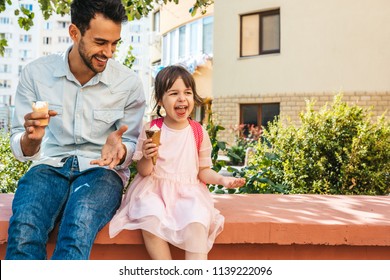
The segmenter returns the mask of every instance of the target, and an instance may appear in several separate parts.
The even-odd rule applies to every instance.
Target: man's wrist
[[[24,156],[33,156],[39,152],[41,143],[41,140],[34,140],[28,139],[26,132],[24,132],[20,139],[21,149]]]

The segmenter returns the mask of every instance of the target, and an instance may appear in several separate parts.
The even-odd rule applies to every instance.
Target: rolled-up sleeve
[[[22,72],[20,78],[16,93],[15,102],[15,109],[12,120],[12,124],[10,142],[11,151],[12,151],[16,159],[23,162],[31,160],[37,160],[40,156],[40,150],[37,154],[28,157],[23,155],[21,144],[21,138],[25,132],[24,123],[24,116],[28,113],[32,111],[32,102],[36,99],[35,94],[33,90],[33,86],[30,81],[33,79],[30,76],[30,68],[28,64]]]

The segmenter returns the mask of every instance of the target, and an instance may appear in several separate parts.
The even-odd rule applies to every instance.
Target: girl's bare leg
[[[146,248],[152,260],[170,260],[172,259],[170,251],[169,244],[165,241],[151,233],[147,231],[142,230],[142,233]]]
[[[203,251],[206,251],[207,237],[208,239],[207,233],[204,226],[199,223],[193,223],[188,226],[188,230],[187,233],[188,235],[190,231],[192,233],[191,234],[187,236],[187,243],[192,245],[189,247],[200,249]],[[208,255],[206,254],[208,253],[197,253],[186,251],[185,254],[185,259],[188,260],[207,260]]]
[[[207,260],[207,254],[199,253],[193,253],[186,251],[185,254],[185,259],[188,260]]]

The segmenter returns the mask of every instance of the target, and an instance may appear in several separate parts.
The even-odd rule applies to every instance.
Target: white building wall
[[[68,32],[68,28],[71,22],[70,15],[61,16],[54,13],[48,20],[44,20],[37,1],[35,0],[25,0],[23,1],[13,1],[12,6],[7,6],[6,10],[0,14],[0,18],[10,18],[10,24],[0,24],[0,33],[11,34],[12,38],[8,40],[8,45],[7,49],[12,52],[10,57],[5,56],[0,58],[0,65],[4,64],[11,65],[12,73],[6,73],[0,72],[0,80],[4,79],[8,79],[12,80],[12,87],[6,89],[0,88],[0,103],[8,103],[8,96],[14,96],[19,79],[20,69],[33,60],[41,56],[65,51],[72,43]],[[150,23],[150,19],[142,19],[141,21],[129,22],[123,26],[121,35],[124,42],[118,51],[117,60],[123,61],[127,53],[129,43],[134,47],[133,53],[136,57],[137,61],[133,68],[141,76],[147,95],[150,84],[150,70],[149,47],[148,41],[149,37]],[[33,27],[28,31],[21,29],[18,24],[14,11],[20,4],[31,4],[35,14]],[[20,35],[31,35],[31,42],[20,42]],[[44,38],[50,38],[50,44],[44,44]],[[131,42],[131,38],[139,38],[141,39]],[[134,25],[139,25],[139,29],[133,29]],[[6,96],[4,99],[1,96]]]
[[[13,1],[12,6],[7,6],[6,10],[0,14],[0,18],[10,18],[9,24],[0,24],[0,33],[11,34],[12,37],[8,39],[5,56],[0,58],[0,65],[6,64],[11,66],[11,73],[0,72],[0,80],[11,80],[11,88],[0,88],[0,104],[13,104],[13,98],[15,94],[19,79],[19,75],[21,70],[26,64],[43,55],[63,51],[71,44],[67,43],[58,43],[58,36],[67,36],[68,32],[68,28],[63,28],[58,25],[58,21],[64,21],[70,24],[70,15],[62,17],[58,15],[54,15],[46,22],[44,20],[37,1],[31,0]],[[27,31],[19,27],[18,22],[18,17],[14,15],[14,10],[20,7],[20,5],[31,5],[35,15],[34,20],[34,25]],[[43,45],[43,37],[51,37],[51,44],[47,45]],[[46,25],[48,21],[52,29],[47,30]],[[24,41],[29,36],[31,37],[31,41]]]
[[[122,42],[119,47],[116,56],[118,61],[123,62],[127,55],[130,45],[132,48],[132,55],[134,55],[136,59],[133,64],[132,68],[141,78],[147,102],[146,114],[148,114],[150,110],[150,102],[149,102],[151,94],[151,77],[152,73],[150,55],[150,44],[151,28],[150,26],[151,22],[149,17],[145,17],[138,20],[131,21],[123,25],[121,34]],[[148,120],[148,116],[146,115],[144,120]]]
[[[26,64],[41,56],[65,51],[72,43],[68,32],[68,28],[71,22],[70,15],[61,16],[54,13],[47,21],[43,17],[37,0],[24,0],[22,1],[13,1],[12,6],[7,6],[6,10],[0,14],[0,18],[9,18],[9,24],[3,24],[0,20],[0,34],[4,33],[10,36],[6,50],[6,55],[0,58],[0,67],[5,64],[10,65],[11,72],[0,72],[0,80],[11,80],[11,88],[0,88],[0,124],[0,128],[4,126],[2,120],[6,117],[1,117],[6,115],[13,109],[8,106],[13,105],[15,92],[18,84],[20,71]],[[137,59],[132,68],[138,73],[142,80],[147,99],[148,100],[150,96],[151,86],[151,71],[149,50],[150,26],[150,19],[145,18],[139,21],[129,22],[123,26],[121,36],[123,40],[122,46],[119,47],[116,60],[123,62],[130,44],[133,46],[133,54]],[[32,5],[32,9],[35,14],[33,27],[28,31],[20,28],[18,24],[17,18],[14,14],[14,10],[22,4]],[[31,42],[20,42],[20,35],[31,35]],[[44,42],[50,42],[46,45]],[[43,38],[51,38],[46,40]]]
[[[390,71],[390,27],[389,23],[390,5],[389,0],[345,0],[341,1],[335,0],[320,1],[304,0],[284,0],[266,1],[252,0],[238,1],[215,0],[214,13],[214,69],[213,92],[216,97],[233,95],[271,93],[361,91],[388,91],[390,87],[389,75]],[[275,8],[280,8],[281,31],[281,53],[239,58],[240,38],[240,15]]]

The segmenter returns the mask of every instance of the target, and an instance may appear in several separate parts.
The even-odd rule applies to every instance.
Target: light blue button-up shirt
[[[129,177],[128,166],[131,162],[142,123],[145,107],[145,97],[140,78],[130,69],[111,59],[107,63],[106,69],[102,73],[96,74],[86,85],[81,85],[70,71],[68,61],[69,48],[64,54],[56,54],[40,58],[27,65],[22,72],[15,99],[15,109],[11,133],[11,148],[16,158],[21,161],[33,160],[32,166],[39,164],[48,164],[54,166],[62,166],[61,159],[67,156],[77,155],[81,171],[98,165],[90,165],[90,160],[101,158],[101,150],[109,134],[123,125],[127,125],[128,129],[123,135],[122,140],[127,149],[126,158],[122,165],[116,167],[115,170],[126,184]],[[54,110],[59,114],[51,118],[46,130],[39,152],[31,157],[24,156],[21,147],[21,137],[25,131],[24,124],[24,116],[32,110],[32,103],[39,100],[48,101],[50,110]]]

